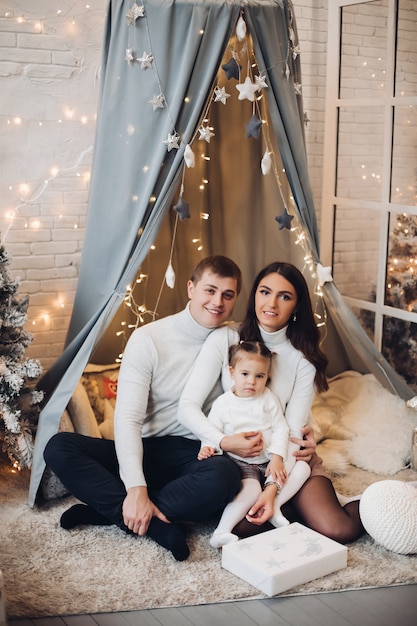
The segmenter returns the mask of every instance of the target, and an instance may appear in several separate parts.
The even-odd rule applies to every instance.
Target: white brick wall
[[[46,370],[61,353],[71,313],[83,241],[99,81],[103,27],[107,2],[103,0],[62,0],[58,3],[51,0],[0,0],[0,127],[2,148],[0,152],[0,231],[11,260],[11,272],[21,277],[20,297],[29,293],[30,300],[28,329],[34,334],[34,340],[27,351],[27,355],[40,359]],[[327,0],[294,0],[294,7],[301,46],[304,106],[310,120],[306,132],[312,188],[319,212],[322,181],[327,24]]]

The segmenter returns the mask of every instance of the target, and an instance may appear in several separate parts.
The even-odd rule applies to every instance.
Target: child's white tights
[[[274,513],[269,522],[276,527],[284,526],[289,524],[288,520],[281,512],[281,506],[293,497],[299,490],[309,477],[311,472],[309,464],[304,461],[297,461],[294,466],[285,483],[275,498]]]
[[[262,490],[260,483],[257,479],[248,478],[242,480],[242,487],[240,491],[230,503],[225,507],[219,523],[212,536],[210,542],[211,547],[218,548],[229,543],[238,541],[238,536],[231,532],[235,525],[242,520],[253,505],[257,500]],[[291,498],[301,487],[310,475],[310,467],[305,461],[297,461],[288,477],[286,482],[276,497],[275,502],[274,514],[269,521],[276,527],[287,525],[290,522],[281,514],[281,506]]]

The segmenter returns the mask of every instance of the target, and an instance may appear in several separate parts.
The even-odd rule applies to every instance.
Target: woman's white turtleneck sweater
[[[196,361],[195,365],[182,394],[179,405],[178,421],[205,442],[210,442],[215,448],[220,449],[220,441],[224,435],[212,424],[207,420],[202,409],[209,394],[220,377],[223,390],[227,391],[231,386],[228,361],[228,347],[240,341],[236,325],[223,327],[212,332],[207,339]],[[300,429],[309,422],[311,407],[315,392],[314,380],[316,371],[314,366],[306,359],[302,353],[294,348],[286,335],[287,327],[269,334],[261,329],[261,336],[268,348],[274,353],[271,370],[269,387],[278,398],[290,429],[290,436],[300,437]]]
[[[120,467],[120,475],[127,489],[134,486],[146,486],[146,481],[143,472],[143,460],[142,437],[172,435],[196,439],[197,435],[176,420],[179,398],[202,346],[212,330],[203,327],[195,321],[190,312],[188,305],[183,311],[141,327],[133,332],[126,346],[119,374],[117,399],[115,411],[115,444]]]

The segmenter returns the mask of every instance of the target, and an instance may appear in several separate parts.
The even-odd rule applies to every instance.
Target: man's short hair
[[[197,265],[192,272],[191,279],[194,284],[200,281],[205,271],[209,271],[223,278],[235,278],[237,285],[237,294],[239,294],[241,289],[242,283],[241,271],[237,264],[228,257],[220,255],[214,255],[203,258]]]

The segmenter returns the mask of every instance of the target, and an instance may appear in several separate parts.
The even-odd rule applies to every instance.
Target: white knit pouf
[[[393,480],[384,480],[370,485],[363,493],[360,501],[359,510],[362,523],[365,529],[375,542],[390,550],[400,554],[410,554],[417,553],[417,491],[416,484],[412,485],[405,482]]]

